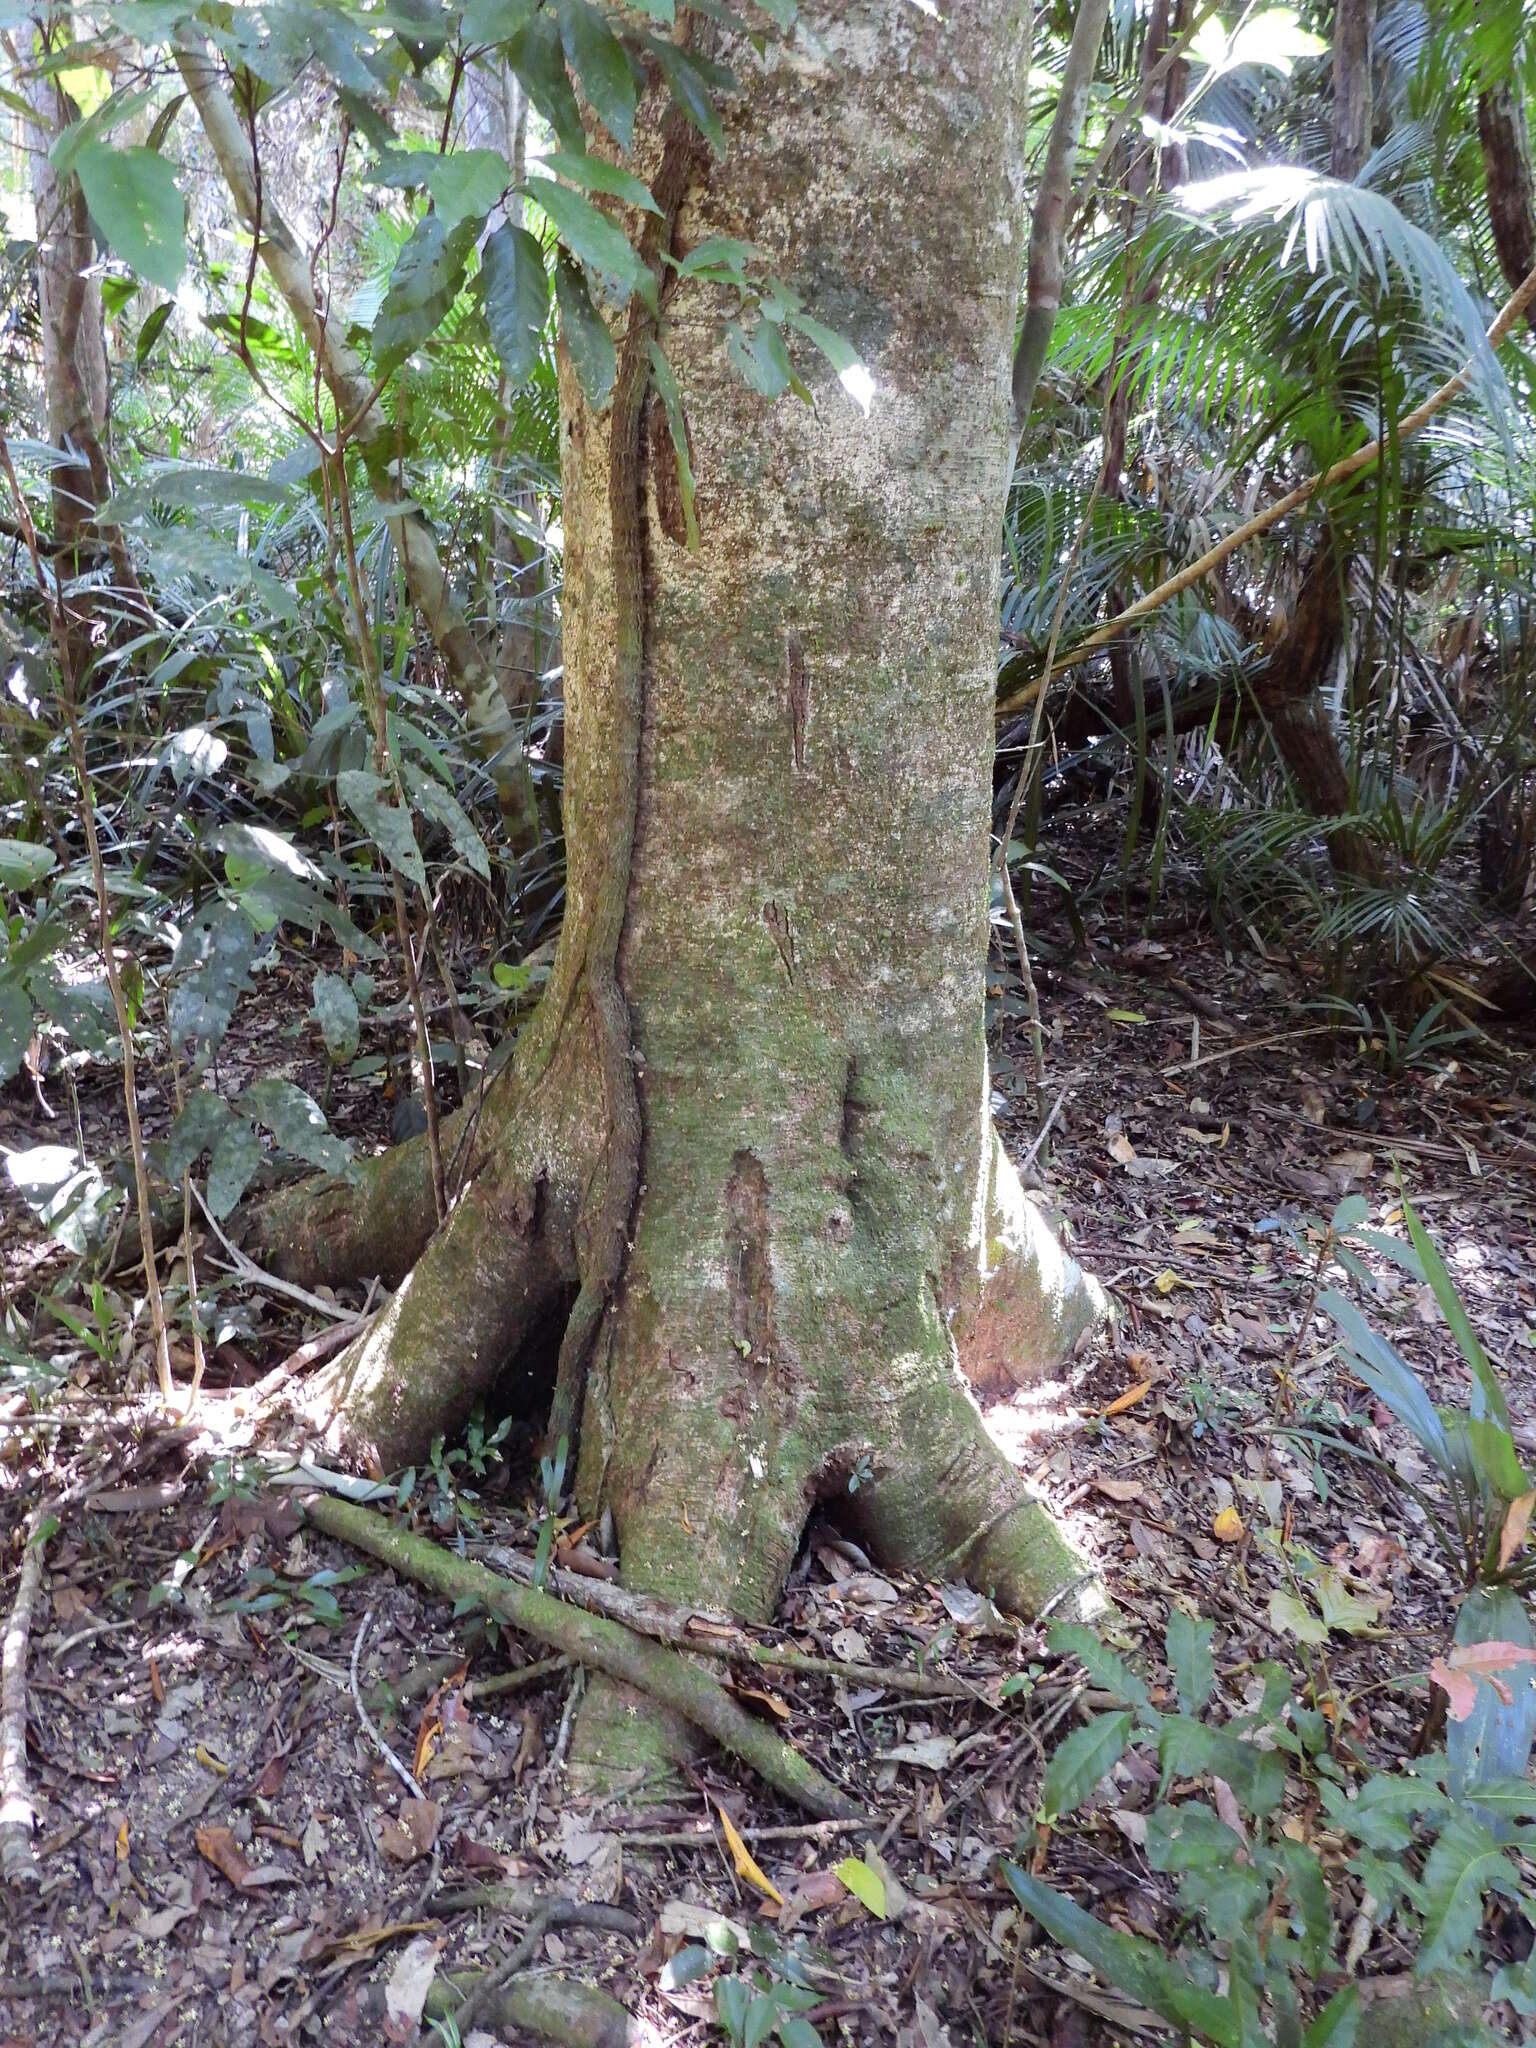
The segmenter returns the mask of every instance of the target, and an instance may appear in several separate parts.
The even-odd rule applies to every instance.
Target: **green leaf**
[[[714,1967],[714,1959],[707,1948],[700,1944],[694,1943],[681,1949],[663,1965],[660,1975],[660,1985],[663,1991],[682,1989],[699,1979]]]
[[[1353,2048],[1357,2030],[1361,2004],[1359,1988],[1351,1983],[1337,1992],[1307,2026],[1302,2035],[1302,2048]]]
[[[1344,1196],[1336,1207],[1331,1219],[1330,1228],[1335,1237],[1347,1235],[1367,1219],[1370,1212],[1369,1204],[1364,1196],[1356,1193]]]
[[[426,871],[406,809],[384,799],[385,785],[381,777],[366,769],[343,770],[336,776],[336,788],[343,801],[393,867],[423,889],[426,885]]]
[[[539,0],[467,0],[462,10],[462,29],[465,42],[495,44],[503,41],[525,28],[534,15]]]
[[[1006,1861],[1003,1866],[1007,1881],[1027,1913],[1060,1945],[1087,1961],[1107,1986],[1126,1994],[1185,2030],[1192,2030],[1220,2048],[1244,2048],[1241,2018],[1228,2000],[1206,1990],[1165,1957],[1152,1941],[1111,1929],[1046,1884]]]
[[[175,301],[167,300],[152,309],[141,326],[135,349],[135,363],[137,368],[143,369],[175,309]]]
[[[724,133],[706,72],[674,44],[646,38],[647,47],[657,59],[674,100],[695,128],[707,138],[722,157],[725,153]]]
[[[168,292],[175,292],[185,267],[185,207],[171,167],[161,157],[144,148],[116,149],[97,141],[86,141],[77,152],[75,168],[93,220],[107,246],[136,274]]]
[[[543,157],[544,168],[583,190],[600,192],[657,215],[661,212],[647,185],[633,173],[596,156],[556,151]]]
[[[752,1999],[748,2007],[743,2032],[743,2048],[760,2048],[777,2026],[780,2013],[771,1996],[760,1995]]]
[[[56,136],[48,151],[50,163],[59,179],[64,180],[75,166],[80,149],[88,144],[102,142],[107,135],[137,114],[153,100],[151,91],[129,91],[119,88],[82,120],[73,123]]]
[[[1159,1755],[1162,1773],[1159,1797],[1165,1796],[1175,1777],[1219,1776],[1226,1781],[1244,1810],[1260,1818],[1277,1807],[1285,1791],[1285,1763],[1281,1753],[1262,1750],[1230,1732],[1181,1716],[1164,1718],[1159,1735]]]
[[[694,504],[695,493],[686,422],[674,373],[659,343],[652,335],[647,342],[653,382],[663,402],[675,454],[688,550],[695,553],[700,543]]]
[[[429,213],[419,220],[395,261],[385,296],[371,328],[374,353],[381,370],[399,363],[434,333],[450,311],[463,278],[468,256],[478,236],[479,218],[461,220],[450,226],[438,213]]]
[[[32,842],[0,836],[0,889],[28,890],[54,869],[57,858],[50,849]]]
[[[540,245],[526,229],[504,222],[489,237],[483,249],[480,285],[490,337],[504,371],[515,386],[527,382],[540,360],[548,314],[550,286]]]
[[[1424,1910],[1423,1938],[1415,1963],[1415,1974],[1426,1975],[1441,1969],[1454,1969],[1461,1964],[1481,1925],[1484,1899],[1491,1888],[1516,1901],[1523,1893],[1503,1848],[1486,1825],[1459,1811],[1451,1812],[1426,1861],[1420,1887]]]
[[[1405,1194],[1403,1198],[1404,1217],[1429,1285],[1473,1377],[1472,1413],[1475,1420],[1491,1416],[1506,1432],[1511,1422],[1504,1393],[1437,1249]]]
[[[16,981],[0,981],[0,1085],[8,1081],[20,1070],[31,1040],[33,1028],[33,1005],[25,990]]]
[[[1161,1804],[1147,1817],[1146,1852],[1151,1868],[1162,1873],[1182,1875],[1188,1871],[1230,1867],[1236,1863],[1244,1847],[1238,1835],[1202,1801],[1192,1800],[1175,1805]]]
[[[632,144],[637,95],[636,80],[623,47],[614,36],[600,13],[586,0],[557,0],[557,11],[563,47],[571,68],[575,71],[587,101],[622,148],[627,151]]]
[[[1174,1676],[1180,1702],[1186,1714],[1197,1714],[1209,1698],[1214,1685],[1215,1671],[1211,1648],[1214,1632],[1214,1623],[1175,1607],[1169,1612],[1165,1640],[1167,1661]]]
[[[242,1119],[232,1119],[214,1149],[207,1178],[206,1197],[210,1211],[216,1220],[222,1220],[234,1209],[261,1163],[264,1155],[260,1140],[250,1124]]]
[[[783,2048],[823,2048],[822,2039],[815,2027],[801,2015],[785,2015],[780,2019],[778,2031]]]
[[[384,156],[372,175],[375,183],[406,189],[425,186],[430,192],[436,214],[449,229],[470,217],[483,218],[499,201],[509,182],[510,174],[505,158],[495,149],[469,149],[441,155],[436,149],[393,150]]]
[[[1316,1854],[1306,1845],[1281,1837],[1276,1841],[1273,1849],[1288,1877],[1288,1895],[1293,1926],[1299,1926],[1298,1941],[1303,1967],[1314,1980],[1326,1967],[1332,1944],[1333,1926],[1328,1883]]]
[[[579,108],[569,80],[559,28],[551,12],[542,8],[526,25],[505,41],[503,56],[519,78],[536,108],[555,132],[563,149],[574,154],[585,150],[585,137]]]
[[[540,176],[526,180],[526,195],[540,206],[554,224],[568,250],[628,294],[639,290],[643,296],[654,295],[654,279],[623,231],[580,194]]]
[[[194,913],[182,930],[170,963],[170,975],[175,984],[168,1000],[168,1018],[173,1039],[194,1041],[200,1048],[215,1045],[227,1030],[237,999],[250,986],[249,970],[255,952],[256,935],[244,911],[218,896]]]
[[[886,1912],[886,1888],[883,1878],[864,1861],[856,1857],[848,1857],[838,1864],[834,1873],[842,1884],[876,1917],[884,1919]]]
[[[725,321],[727,356],[749,387],[763,397],[776,399],[797,380],[780,330],[772,321],[761,318],[749,333],[735,318]]]
[[[1107,1648],[1091,1629],[1075,1624],[1056,1624],[1050,1629],[1047,1639],[1049,1649],[1057,1656],[1075,1656],[1082,1664],[1097,1687],[1138,1710],[1151,1710],[1152,1701],[1147,1685],[1125,1660]]]
[[[1408,1848],[1414,1836],[1414,1823],[1420,1815],[1445,1813],[1450,1807],[1445,1793],[1427,1779],[1399,1773],[1374,1772],[1365,1779],[1355,1799],[1349,1799],[1342,1788],[1322,1779],[1318,1788],[1325,1809],[1336,1825],[1373,1850],[1392,1855]]]
[[[747,2008],[751,1994],[748,1985],[738,1978],[717,1978],[713,1990],[717,2018],[734,2043],[740,2044],[743,2040]]]
[[[1047,1817],[1055,1820],[1074,1811],[1087,1798],[1124,1752],[1131,1735],[1134,1715],[1128,1711],[1099,1716],[1068,1734],[1053,1753],[1045,1773],[1041,1793],[1042,1808]]]
[[[319,1024],[328,1059],[335,1063],[350,1060],[357,1052],[360,1036],[360,1020],[357,1001],[346,979],[338,974],[320,970],[314,976],[312,1013]]]
[[[1268,1607],[1270,1626],[1277,1633],[1290,1634],[1303,1643],[1318,1645],[1327,1641],[1327,1627],[1295,1594],[1281,1589],[1271,1593]]]
[[[190,1095],[162,1147],[161,1167],[167,1179],[176,1184],[202,1153],[213,1148],[230,1125],[232,1114],[227,1103],[211,1089],[201,1087]]]
[[[592,303],[583,272],[562,253],[556,264],[555,289],[563,342],[588,402],[597,410],[607,403],[616,376],[616,350],[606,325]]]
[[[1336,1289],[1326,1289],[1320,1294],[1318,1304],[1339,1324],[1351,1354],[1355,1372],[1448,1476],[1451,1472],[1451,1453],[1442,1422],[1422,1382],[1389,1342],[1373,1331],[1353,1303]]]
[[[246,1086],[238,1100],[238,1107],[268,1130],[282,1149],[328,1173],[341,1172],[351,1160],[351,1145],[329,1133],[324,1114],[312,1097],[294,1083],[267,1076]]]
[[[456,851],[482,879],[489,880],[491,871],[488,852],[480,833],[449,790],[415,763],[408,760],[402,764],[404,778],[414,803],[426,817],[446,829]]]

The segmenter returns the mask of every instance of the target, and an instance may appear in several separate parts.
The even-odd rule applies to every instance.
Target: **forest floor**
[[[715,2024],[711,1977],[676,1984],[666,1958],[718,1919],[780,1945],[777,1974],[804,1972],[822,2040],[934,2048],[975,2040],[1071,2047],[1162,2032],[1128,1997],[1109,1998],[1066,1953],[1024,1945],[998,1857],[1018,1853],[1125,1929],[1166,1930],[1170,1896],[1142,1854],[1155,1774],[1129,1753],[1068,1830],[1036,1835],[1040,1774],[1054,1744],[1088,1708],[1081,1668],[953,1588],[889,1579],[827,1522],[811,1528],[770,1641],[850,1667],[845,1678],[776,1669],[751,1687],[791,1740],[881,1817],[873,1834],[811,1823],[718,1759],[662,1810],[602,1810],[567,1797],[562,1768],[573,1676],[303,1526],[292,1488],[261,1482],[250,1457],[249,1387],[264,1371],[363,1305],[352,1299],[324,1318],[244,1278],[225,1280],[204,1409],[180,1427],[154,1420],[130,1275],[97,1299],[0,1180],[0,1285],[61,1379],[47,1392],[13,1379],[3,1406],[4,1607],[14,1599],[26,1520],[43,1490],[64,1496],[31,1626],[28,1747],[39,1877],[0,1932],[0,2039],[122,2047],[414,2039],[411,1990],[433,1964],[492,1962],[516,1941],[516,1915],[463,1901],[466,1887],[511,1882],[627,1910],[634,1938],[576,1928],[546,1934],[535,1962],[603,1984],[668,2041],[702,2042]],[[1411,1496],[1377,1470],[1298,1435],[1332,1402],[1353,1411],[1356,1437],[1412,1481],[1426,1477],[1411,1443],[1350,1376],[1310,1299],[1322,1225],[1347,1193],[1364,1196],[1374,1225],[1402,1235],[1400,1179],[1437,1241],[1504,1382],[1524,1448],[1536,1451],[1536,1110],[1531,1047],[1457,1043],[1390,1074],[1381,1048],[1322,1019],[1306,968],[1219,946],[1192,885],[1149,919],[1102,908],[1067,966],[1040,969],[1047,1107],[1063,1098],[1037,1171],[1079,1254],[1115,1292],[1121,1319],[1062,1382],[995,1405],[991,1427],[1102,1565],[1132,1654],[1163,1688],[1163,1628],[1172,1605],[1214,1618],[1217,1696],[1235,1710],[1265,1658],[1289,1665],[1361,1753],[1406,1754],[1426,1711],[1422,1673],[1453,1627],[1456,1591]],[[522,1424],[480,1475],[452,1457],[418,1478],[411,1508],[418,1528],[534,1548],[540,1508]],[[1377,1292],[1364,1305],[1445,1403],[1466,1401],[1466,1367],[1428,1291],[1369,1251]],[[323,1063],[302,1014],[313,960],[294,953],[226,1058],[318,1086]],[[1289,1587],[1271,1527],[1330,1567],[1356,1605],[1316,1655],[1274,1627],[1270,1596]],[[0,1148],[68,1144],[73,1115],[56,1075],[37,1093],[25,1076],[0,1093]],[[1016,988],[999,1006],[996,1076],[1015,1158],[1035,1137]],[[79,1086],[85,1140],[114,1150],[122,1100],[98,1067]],[[337,1127],[373,1143],[388,1119],[373,1082],[338,1091]],[[1391,1930],[1372,1932],[1358,1971],[1386,1983],[1410,1962]],[[881,1918],[834,1874],[853,1851],[887,1879]],[[726,1816],[782,1902],[737,1869]],[[198,1257],[206,1290],[229,1260],[205,1232]],[[382,1757],[368,1722],[421,1784],[418,1799]],[[167,1121],[151,1074],[144,1089],[151,1128]]]

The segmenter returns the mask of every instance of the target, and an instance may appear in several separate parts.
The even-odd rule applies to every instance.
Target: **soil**
[[[890,1579],[825,1521],[810,1529],[770,1640],[840,1663],[929,1676],[951,1697],[909,1696],[871,1678],[772,1671],[743,1684],[744,1695],[880,1818],[872,1834],[809,1824],[719,1760],[663,1807],[600,1809],[569,1796],[563,1762],[575,1683],[563,1668],[490,1691],[543,1659],[304,1528],[292,1487],[263,1476],[249,1389],[301,1344],[364,1306],[359,1296],[317,1312],[239,1276],[206,1230],[195,1249],[221,1324],[198,1413],[169,1423],[151,1397],[143,1310],[125,1273],[95,1299],[76,1258],[46,1240],[8,1180],[0,1179],[1,1282],[18,1337],[3,1400],[4,1605],[10,1611],[28,1518],[43,1496],[61,1497],[30,1637],[28,1751],[39,1883],[14,1897],[0,1944],[0,2037],[123,2048],[415,2038],[384,2011],[430,1943],[444,1966],[493,1962],[514,1944],[527,1913],[451,1902],[467,1886],[512,1883],[633,1913],[638,1940],[576,1927],[544,1936],[537,1964],[603,1985],[668,2041],[702,2040],[715,2024],[711,1977],[678,1984],[666,1960],[720,1918],[798,1955],[822,2040],[932,2048],[976,2038],[1070,2047],[1158,2028],[1019,1921],[998,1858],[1019,1854],[1120,1926],[1166,1933],[1172,1897],[1139,1846],[1154,1789],[1127,1758],[1068,1828],[1037,1834],[1040,1774],[1055,1742],[1093,1707],[1079,1667],[960,1589]],[[1101,1564],[1134,1655],[1160,1687],[1165,1619],[1175,1603],[1214,1619],[1218,1699],[1237,1711],[1263,1659],[1282,1662],[1327,1706],[1336,1743],[1378,1760],[1412,1750],[1430,1697],[1419,1679],[1451,1635],[1459,1591],[1412,1496],[1385,1471],[1307,1437],[1328,1412],[1348,1411],[1353,1442],[1417,1484],[1426,1477],[1405,1434],[1348,1372],[1327,1315],[1308,1311],[1323,1227],[1344,1196],[1363,1196],[1372,1226],[1401,1237],[1405,1190],[1438,1243],[1505,1387],[1525,1451],[1536,1451],[1536,1099],[1530,1043],[1434,1042],[1394,1073],[1389,1048],[1309,1006],[1321,992],[1307,963],[1223,951],[1191,877],[1168,879],[1155,916],[1130,901],[1088,906],[1082,944],[1044,903],[1034,927],[1065,964],[1036,967],[1046,1031],[1044,1110],[1060,1103],[1033,1169],[1080,1255],[1115,1292],[1121,1319],[1064,1379],[996,1404],[990,1426]],[[543,1512],[527,1414],[490,1450],[452,1446],[385,1507],[450,1542],[535,1545]],[[276,1070],[321,1094],[325,1061],[304,1012],[314,956],[287,950],[221,1053],[221,1086]],[[1369,1312],[1444,1403],[1465,1403],[1468,1372],[1430,1292],[1368,1246]],[[1286,1590],[1270,1522],[1333,1569],[1374,1619],[1312,1651],[1272,1626],[1271,1594]],[[995,1082],[1015,1159],[1037,1136],[1020,991],[1001,951],[994,955]],[[57,1069],[0,1090],[3,1151],[72,1142],[71,1078]],[[87,1152],[115,1151],[122,1114],[111,1071],[94,1062],[73,1076]],[[367,1075],[333,1089],[332,1124],[366,1148],[386,1136],[393,1107]],[[888,1875],[882,1918],[834,1875],[854,1850]],[[1391,1926],[1371,1932],[1360,1974],[1399,1977],[1412,1959]],[[150,1134],[168,1124],[169,1079],[147,1070],[142,1094]],[[562,1531],[564,1551],[599,1572],[598,1532]],[[1524,1953],[1514,1917],[1489,1924],[1494,1953]],[[1064,865],[1080,883],[1099,865],[1083,842]],[[23,1351],[59,1376],[26,1384]]]

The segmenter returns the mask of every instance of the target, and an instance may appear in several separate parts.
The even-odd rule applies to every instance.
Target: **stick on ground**
[[[313,1526],[375,1557],[403,1575],[451,1598],[472,1600],[503,1621],[573,1659],[638,1690],[695,1725],[812,1814],[828,1818],[854,1817],[856,1803],[765,1725],[752,1717],[706,1672],[677,1652],[645,1639],[606,1617],[589,1615],[546,1593],[521,1587],[356,1503],[318,1494],[304,1503]]]
[[[5,1632],[0,1664],[0,1875],[8,1886],[37,1882],[39,1876],[31,1841],[34,1817],[26,1769],[27,1664],[31,1619],[41,1578],[49,1505],[43,1504],[29,1520],[16,1597]]]

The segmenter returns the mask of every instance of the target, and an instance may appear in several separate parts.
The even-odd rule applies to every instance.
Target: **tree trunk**
[[[1031,1210],[991,1125],[983,1011],[996,622],[1023,167],[1021,20],[1011,0],[983,0],[940,21],[898,0],[820,0],[794,50],[723,38],[720,53],[750,85],[726,110],[729,152],[722,163],[644,104],[635,152],[663,213],[644,250],[656,273],[713,234],[747,238],[859,352],[875,383],[867,418],[816,356],[801,363],[816,403],[764,405],[726,360],[707,286],[685,281],[663,300],[663,336],[687,412],[701,544],[687,548],[669,439],[647,399],[646,318],[630,307],[612,403],[595,413],[562,357],[569,897],[551,986],[483,1120],[471,1185],[343,1376],[346,1429],[387,1468],[454,1423],[538,1317],[576,1280],[555,1406],[581,1418],[577,1491],[583,1515],[612,1510],[625,1584],[760,1620],[771,1614],[812,1506],[831,1501],[890,1566],[970,1580],[1020,1609],[1094,1600],[1085,1567],[987,1437],[957,1367],[1003,1382],[1038,1380],[1103,1313],[1104,1301]],[[577,1746],[588,1768],[612,1779],[665,1752],[673,1737],[600,1686],[589,1697]]]
[[[1341,589],[1345,567],[1330,526],[1318,547],[1305,562],[1294,613],[1270,656],[1265,702],[1275,743],[1306,808],[1323,821],[1341,816],[1354,806],[1351,779],[1320,687],[1347,631]],[[1372,49],[1376,0],[1339,0],[1335,11],[1333,57],[1334,126],[1329,167],[1334,177],[1353,182],[1370,152],[1373,118]],[[1328,830],[1326,842],[1334,873],[1365,882],[1380,880],[1381,869],[1372,845],[1356,828],[1340,826]]]
[[[79,182],[73,175],[60,180],[49,158],[50,146],[79,113],[56,78],[42,76],[24,59],[18,68],[33,115],[25,127],[37,237],[36,263],[43,359],[43,387],[46,439],[67,458],[50,471],[54,560],[63,593],[74,675],[86,676],[92,656],[90,608],[77,585],[99,543],[107,546],[119,578],[119,596],[139,622],[151,617],[120,530],[97,531],[96,514],[111,492],[103,444],[109,417],[110,386],[100,282],[93,272],[95,254],[90,217]],[[40,16],[38,54],[66,46],[74,39],[68,9]]]
[[[1536,185],[1533,181],[1530,135],[1519,78],[1513,76],[1478,95],[1478,124],[1484,164],[1490,221],[1501,270],[1513,291],[1536,266]],[[1536,329],[1535,309],[1527,317]]]

